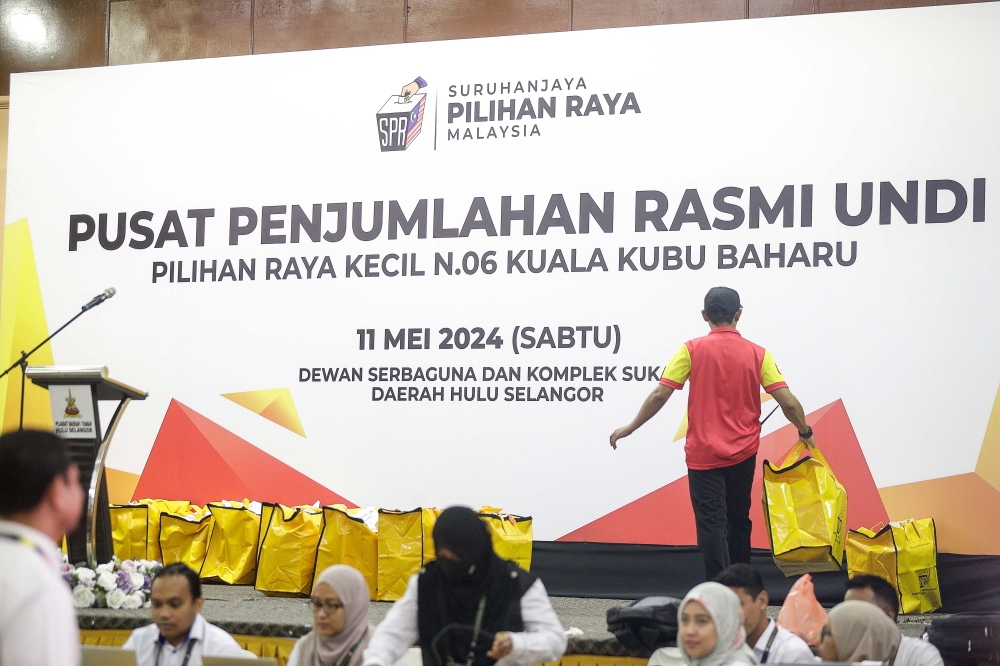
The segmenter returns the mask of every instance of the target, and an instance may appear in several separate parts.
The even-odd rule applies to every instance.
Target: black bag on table
[[[681,600],[670,597],[647,597],[631,604],[607,610],[608,632],[612,632],[622,645],[629,649],[647,648],[651,650],[667,646],[676,640],[678,628],[678,610]]]
[[[1000,612],[964,612],[933,620],[928,630],[928,641],[938,649],[945,663],[970,663],[987,662],[1000,663]]]

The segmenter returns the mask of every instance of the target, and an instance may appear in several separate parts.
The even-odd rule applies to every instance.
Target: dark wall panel
[[[254,53],[269,53],[405,42],[406,38],[406,0],[255,0]]]
[[[622,0],[611,2],[604,0],[573,0],[573,30],[652,25],[721,20],[746,18],[746,0]]]
[[[749,18],[759,18],[794,15],[809,14],[818,12],[819,0],[749,0]]]
[[[105,65],[106,0],[0,0],[0,96],[9,95],[10,73],[96,66]]]
[[[506,35],[566,31],[570,29],[571,0],[409,0],[410,9],[408,17],[406,39],[411,42]]]
[[[110,22],[110,65],[250,54],[252,32],[251,0],[119,0],[111,3]]]
[[[937,0],[819,0],[819,11],[824,13],[831,12],[860,11],[938,5]]]

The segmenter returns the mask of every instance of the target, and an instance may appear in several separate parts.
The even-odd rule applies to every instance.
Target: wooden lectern
[[[90,568],[111,561],[114,554],[111,533],[108,495],[105,477],[105,463],[110,443],[125,409],[132,400],[144,400],[148,394],[109,378],[107,368],[99,366],[33,366],[26,369],[25,374],[33,383],[49,390],[53,421],[53,432],[66,440],[70,454],[80,471],[80,480],[85,492],[86,509],[76,530],[67,536],[68,556],[71,563],[86,561]],[[102,435],[98,401],[117,401],[118,405],[110,422]]]

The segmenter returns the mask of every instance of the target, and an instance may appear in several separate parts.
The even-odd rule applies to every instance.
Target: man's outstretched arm
[[[804,411],[799,401],[787,387],[773,390],[770,394],[778,403],[787,419],[797,428],[798,432],[802,433],[807,431],[809,427],[806,421]],[[815,446],[815,439],[811,436],[802,440],[809,446]]]
[[[618,440],[631,434],[657,413],[671,396],[675,389],[663,384],[658,384],[645,400],[636,416],[629,425],[616,429],[610,437],[610,443],[613,449],[617,448],[616,444]]]

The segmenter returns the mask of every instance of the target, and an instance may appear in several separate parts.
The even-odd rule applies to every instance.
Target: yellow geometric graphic
[[[108,489],[109,502],[112,504],[128,504],[132,498],[139,481],[140,475],[107,467],[105,470],[106,481]]]
[[[674,442],[678,441],[686,437],[688,425],[688,415],[686,411],[680,425],[675,435]],[[773,399],[771,395],[767,393],[761,393],[761,404]]]
[[[4,231],[2,292],[0,292],[0,365],[0,372],[18,360],[21,351],[28,351],[48,336],[48,330],[27,218],[6,225]],[[17,429],[19,424],[21,369],[16,369],[0,380],[0,431],[5,432]],[[52,431],[52,421],[48,391],[27,381],[25,385],[24,427]],[[54,361],[50,345],[46,344],[29,359],[29,365],[53,365]]]
[[[306,437],[289,388],[272,389],[222,394],[222,396],[259,415],[301,436]]]
[[[995,489],[1000,491],[1000,389],[998,389],[987,426],[982,447],[975,471],[978,476],[988,483]]]
[[[688,415],[686,411],[685,413],[674,438],[674,442],[678,441],[686,437],[688,425]]]

